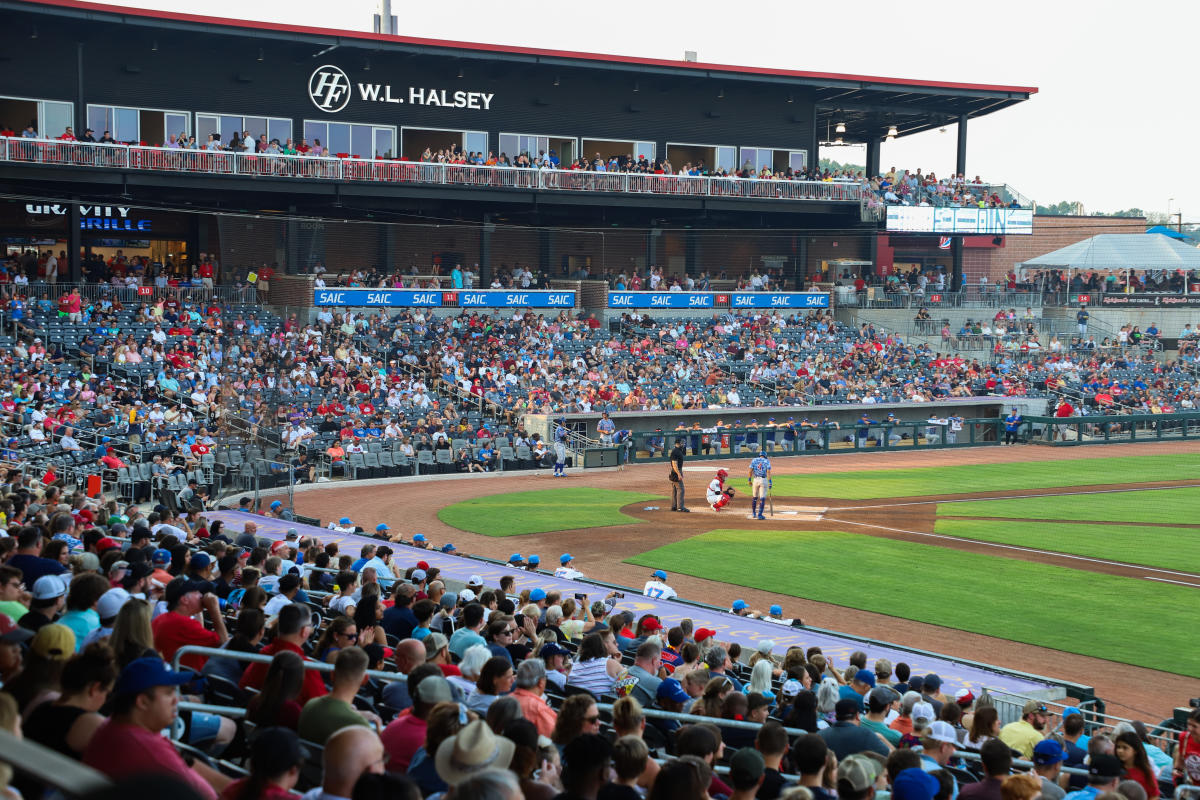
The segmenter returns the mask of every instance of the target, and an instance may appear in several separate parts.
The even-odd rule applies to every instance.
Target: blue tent
[[[1191,244],[1196,244],[1195,240],[1191,237],[1175,229],[1162,225],[1158,225],[1147,229],[1146,234],[1160,234],[1168,236],[1173,239],[1179,240]]]

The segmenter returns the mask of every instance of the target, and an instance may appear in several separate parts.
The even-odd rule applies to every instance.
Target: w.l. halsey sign
[[[337,113],[346,108],[355,95],[363,102],[401,104],[482,110],[489,110],[495,93],[410,86],[399,90],[389,83],[374,83],[352,82],[345,71],[334,65],[324,65],[314,70],[309,79],[308,92],[311,100],[319,110],[329,113]]]

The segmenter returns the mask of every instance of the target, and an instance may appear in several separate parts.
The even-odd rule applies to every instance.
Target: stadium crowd
[[[253,522],[236,532],[216,522],[70,496],[12,469],[0,477],[3,535],[0,544],[0,727],[121,781],[156,775],[158,796],[231,798],[287,797],[293,788],[312,798],[429,797],[475,800],[733,799],[841,800],[966,798],[1140,800],[1170,795],[1175,784],[1200,784],[1200,709],[1193,712],[1184,731],[1160,736],[1139,721],[1108,727],[1067,707],[1057,724],[1049,707],[1032,700],[1005,726],[986,695],[942,693],[942,678],[857,651],[840,665],[813,646],[774,653],[774,643],[719,642],[713,631],[682,620],[667,630],[655,615],[633,613],[617,592],[582,601],[534,587],[515,592],[511,576],[492,586],[473,575],[459,588],[422,559],[422,549],[455,550],[376,526],[377,543],[343,554],[336,543],[290,532],[280,541],[259,538]],[[0,782],[31,798],[43,794],[40,779],[2,767]],[[728,612],[789,624],[780,606],[759,613],[738,600]],[[643,592],[671,597],[667,574],[655,570]],[[231,655],[180,654],[181,672],[170,667],[181,647],[221,647]],[[514,555],[509,565],[537,572],[541,560]],[[556,576],[582,578],[566,553]],[[269,663],[238,661],[245,654],[269,656]],[[344,517],[330,528],[362,531]],[[180,700],[212,703],[200,710]]]

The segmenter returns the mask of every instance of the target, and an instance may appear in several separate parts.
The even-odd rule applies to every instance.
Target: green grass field
[[[1200,507],[1200,488],[1182,488],[1092,495],[1075,495],[944,503],[938,505],[938,514],[944,516],[998,517],[1026,519],[1081,520],[1164,523],[1196,523],[1196,509]]]
[[[934,527],[937,533],[976,540],[1034,548],[1069,554],[1200,573],[1200,529],[1140,526],[1120,526],[1047,522],[1015,522],[996,520],[961,520],[939,519]]]
[[[773,478],[776,496],[823,497],[846,499],[869,499],[989,491],[1177,480],[1193,477],[1200,479],[1200,454],[1175,454],[1175,455],[1102,458],[1071,461],[984,464],[855,472],[836,472],[817,475],[779,475]]]
[[[581,487],[542,490],[489,496],[465,501],[443,508],[437,517],[446,524],[464,531],[499,537],[582,528],[603,527],[633,523],[639,521],[618,511],[623,506],[630,503],[664,499],[660,495]]]
[[[631,563],[826,602],[1200,678],[1193,633],[1198,589],[1114,576],[843,532],[792,532],[718,530],[681,542],[672,543],[626,560]]]

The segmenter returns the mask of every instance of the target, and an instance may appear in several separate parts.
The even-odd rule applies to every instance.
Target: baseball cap
[[[935,720],[922,732],[922,738],[945,743],[958,744],[958,740],[953,727],[947,722],[940,720]]]
[[[190,568],[194,570],[203,570],[210,566],[212,562],[212,559],[207,553],[199,552],[192,555],[189,564]]]
[[[48,600],[60,597],[66,594],[66,588],[65,584],[61,578],[55,575],[44,575],[35,581],[32,591],[33,600]]]
[[[444,676],[432,675],[420,681],[416,688],[414,699],[424,703],[453,702],[453,694],[451,686]],[[441,637],[444,647],[445,637]],[[432,638],[433,634],[426,639]]]
[[[849,698],[842,698],[836,701],[835,708],[835,718],[840,721],[854,719],[858,717],[860,709],[860,700]]]
[[[178,601],[191,592],[203,592],[209,588],[209,583],[202,581],[195,581],[189,580],[183,577],[177,577],[169,582],[165,589],[164,598],[169,605],[175,605]]]
[[[30,646],[31,652],[43,658],[58,661],[64,661],[74,655],[76,648],[76,639],[73,630],[62,624],[48,624],[39,629],[33,637]]]
[[[566,564],[573,560],[573,557],[569,553],[565,553],[560,556],[560,564]]]
[[[1022,716],[1035,713],[1045,714],[1049,713],[1047,707],[1041,701],[1033,700],[1029,700],[1024,705],[1022,709]]]
[[[744,600],[740,599],[736,599],[732,605],[732,610],[737,611],[743,610],[747,608],[747,604]]]
[[[652,577],[661,581],[665,581],[669,578],[666,572],[662,570],[657,570],[652,573]]]
[[[955,702],[962,707],[969,707],[974,702],[975,698],[974,694],[967,688],[963,688],[958,690],[955,694]]]
[[[838,779],[847,781],[855,792],[864,792],[873,785],[878,778],[883,768],[881,763],[871,758],[856,754],[852,754],[841,760],[838,764]]]
[[[734,786],[752,784],[764,774],[765,768],[765,763],[761,754],[754,747],[745,747],[736,751],[730,759],[730,772],[731,780]]]
[[[645,615],[639,622],[640,627],[649,631],[656,631],[664,629],[661,623],[656,617],[649,615]]]
[[[859,669],[854,676],[854,680],[867,685],[873,688],[876,686],[876,678],[874,673],[866,669]]]
[[[27,629],[21,627],[9,616],[5,614],[0,614],[0,641],[11,643],[19,644],[27,641],[33,637],[33,632]]]
[[[782,607],[779,605],[771,605],[769,609],[769,614],[772,616],[782,616]]]
[[[480,575],[474,574],[468,577],[466,584],[468,586],[481,586],[485,583],[483,579]]]
[[[540,564],[540,558],[537,554],[533,554],[526,560],[527,564],[531,566],[536,566]]]
[[[422,560],[417,562],[416,567],[421,570],[426,570],[426,571],[430,569],[430,565],[426,561]]]
[[[299,537],[299,533],[297,529],[293,527],[287,529],[285,536],[287,540],[297,539]]]
[[[384,532],[390,530],[388,526],[384,523],[380,523],[375,527],[376,532]]]
[[[160,657],[152,656],[137,659],[131,662],[122,670],[113,692],[117,696],[137,694],[159,686],[179,686],[192,682],[196,675],[189,671],[174,671]]]
[[[546,599],[546,591],[541,588],[535,588],[530,592],[529,599],[533,602],[538,602]]]
[[[923,686],[932,691],[936,691],[942,686],[942,679],[935,673],[932,673],[925,675]]]
[[[441,552],[446,553],[450,553],[455,552],[457,548],[451,543],[447,543],[440,548]]]
[[[100,568],[99,558],[95,553],[85,552],[78,555],[78,572],[98,572]]]
[[[691,698],[683,688],[679,681],[673,678],[668,678],[661,681],[656,692],[656,698],[682,703],[687,703]]]
[[[463,589],[458,594],[458,599],[464,604],[472,602],[476,600],[476,594],[470,589]]]
[[[570,655],[570,651],[553,642],[548,642],[544,644],[539,652],[539,656],[544,659],[548,657],[552,657],[558,655]]]
[[[414,583],[418,582],[423,581],[427,578],[427,573],[422,569],[416,569],[412,574],[411,578]]]
[[[152,558],[152,562],[156,564],[168,564],[171,562],[172,556],[169,550],[161,549],[161,548],[154,551]]]
[[[912,767],[900,771],[892,783],[892,797],[896,800],[933,800],[940,788],[939,780],[919,767]]]
[[[100,554],[108,550],[116,548],[120,549],[120,544],[110,537],[103,537],[96,542],[96,549]]]
[[[422,534],[418,533],[413,536],[413,541],[416,542],[422,542],[422,543],[427,541],[426,537]]]
[[[1037,765],[1051,765],[1064,760],[1066,753],[1060,744],[1052,739],[1044,739],[1036,744],[1033,751],[1033,762]]]
[[[351,519],[347,517],[343,517],[339,519],[338,524],[343,525],[353,524],[352,523]]]
[[[442,634],[438,632],[432,632],[423,639],[424,643],[427,661],[434,659],[442,649],[448,646],[448,639]]]
[[[783,697],[797,697],[803,689],[803,685],[799,680],[793,679],[787,679],[781,686],[780,692]]]
[[[98,615],[101,620],[106,620],[116,617],[121,608],[130,597],[130,594],[124,588],[116,587],[108,590],[102,595],[97,604],[96,610]]]
[[[900,697],[898,693],[894,690],[887,686],[879,686],[867,693],[866,698],[868,709],[873,713],[878,713],[888,708],[890,704]]]
[[[716,635],[716,631],[705,628],[699,628],[694,631],[694,639],[697,644],[708,639]]]
[[[1118,778],[1124,776],[1125,772],[1120,762],[1115,755],[1103,753],[1090,756],[1088,770],[1089,777],[1105,779]]]
[[[519,553],[514,553],[508,558],[508,563],[513,564],[522,563],[524,560],[523,556]]]
[[[283,504],[280,500],[276,500],[270,503],[270,508],[273,510],[280,508]]]
[[[913,705],[911,716],[912,719],[916,719],[935,720],[935,715],[932,704],[925,702],[918,702]]]

